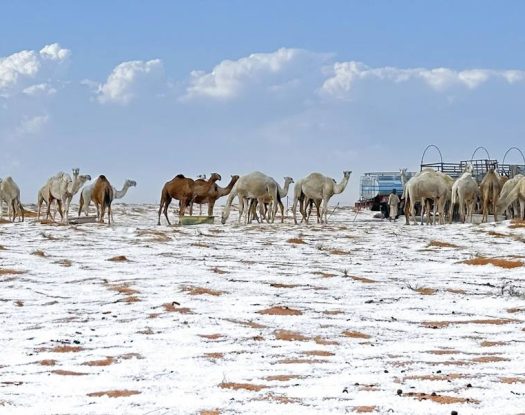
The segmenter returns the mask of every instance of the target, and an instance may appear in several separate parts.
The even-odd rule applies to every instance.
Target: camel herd
[[[472,223],[472,217],[477,204],[481,201],[482,222],[488,222],[489,211],[493,213],[495,221],[506,212],[506,216],[524,218],[525,210],[525,177],[519,174],[510,179],[508,177],[499,175],[495,168],[489,168],[479,186],[472,174],[474,168],[468,164],[462,175],[456,180],[441,172],[428,168],[423,170],[408,180],[406,174],[406,169],[401,169],[401,179],[404,187],[405,211],[406,224],[410,224],[410,217],[416,224],[415,213],[415,205],[419,202],[422,208],[421,219],[422,225],[427,211],[427,223],[430,223],[430,208],[433,204],[433,224],[436,220],[436,209],[439,216],[439,223],[444,224],[447,216],[450,224],[452,220],[454,209],[458,207],[460,219],[464,223],[468,218]]]
[[[294,183],[294,192],[292,209],[294,224],[298,223],[296,214],[298,206],[304,222],[308,223],[313,207],[317,210],[317,223],[328,223],[328,204],[331,197],[344,191],[351,175],[351,171],[344,171],[342,180],[338,183],[332,178],[316,172],[294,182],[291,177],[285,177],[283,187],[273,178],[263,173],[256,171],[242,176],[233,175],[225,188],[216,184],[222,177],[217,173],[212,173],[209,178],[192,179],[180,174],[164,184],[162,189],[157,224],[161,224],[162,212],[169,225],[168,208],[173,199],[179,200],[179,216],[184,216],[188,208],[192,216],[194,204],[199,204],[201,213],[203,204],[208,204],[208,216],[212,216],[216,200],[228,195],[221,217],[223,225],[228,220],[233,201],[237,198],[239,210],[238,222],[266,221],[273,223],[280,208],[282,222],[284,217],[284,206],[281,200],[287,196],[290,186]],[[473,176],[473,168],[468,164],[462,175],[456,180],[441,172],[427,168],[407,180],[406,169],[401,170],[406,223],[416,222],[415,209],[417,203],[421,204],[421,224],[425,216],[430,224],[430,210],[433,205],[433,223],[439,218],[439,223],[451,222],[454,210],[457,206],[461,222],[471,220],[477,205],[481,202],[482,222],[487,222],[489,213],[493,214],[496,221],[500,215],[523,218],[525,213],[525,176],[519,174],[510,179],[499,175],[495,168],[490,168],[479,185]],[[113,187],[104,175],[99,176],[93,184],[85,185],[91,179],[91,175],[80,175],[79,169],[72,169],[73,176],[60,172],[49,178],[39,191],[37,199],[38,219],[41,215],[42,204],[46,204],[46,219],[49,219],[51,206],[55,203],[62,222],[69,222],[69,208],[74,195],[80,191],[78,217],[83,211],[87,217],[90,203],[94,202],[97,212],[97,220],[102,223],[107,209],[109,225],[112,219],[111,206],[112,200],[124,197],[130,187],[136,186],[137,182],[127,179],[120,191]],[[3,204],[7,203],[9,220],[15,221],[17,216],[24,221],[24,210],[20,200],[20,189],[10,176],[0,180],[0,217],[3,217]]]

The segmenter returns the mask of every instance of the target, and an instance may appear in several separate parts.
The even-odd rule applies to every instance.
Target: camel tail
[[[110,188],[108,187],[107,186],[104,192],[104,205],[108,207],[110,207],[112,200],[112,192]]]

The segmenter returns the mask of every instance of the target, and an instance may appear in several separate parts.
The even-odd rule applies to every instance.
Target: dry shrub
[[[296,288],[301,286],[297,284],[289,284],[275,283],[271,283],[270,286],[274,288]]]
[[[63,259],[55,261],[52,263],[60,265],[64,267],[71,267],[72,265],[72,261],[68,259]]]
[[[104,359],[88,361],[81,364],[83,365],[88,366],[108,366],[114,363],[115,363],[115,359],[113,357],[109,357],[109,356]]]
[[[288,330],[275,330],[274,332],[275,338],[278,340],[291,341],[306,341],[310,340],[309,338],[301,334],[301,333]]]
[[[225,293],[226,292],[200,287],[185,287],[181,290],[186,292],[190,295],[204,295],[219,296]]]
[[[63,376],[84,376],[89,374],[87,373],[79,372],[63,370],[52,370],[51,373]]]
[[[0,268],[0,275],[17,275],[26,273],[26,271],[12,269]]]
[[[462,289],[446,289],[446,291],[451,293],[458,294],[466,294],[466,291]]]
[[[107,260],[107,261],[120,262],[124,262],[129,261],[126,256],[122,255],[118,255],[120,256],[115,256],[108,259]]]
[[[362,339],[367,339],[371,338],[371,336],[367,334],[362,333],[357,331],[353,331],[348,330],[344,331],[343,331],[342,335],[346,337]]]
[[[124,397],[128,397],[134,395],[140,394],[142,392],[134,390],[129,390],[123,389],[125,390],[112,390],[96,392],[88,393],[87,396],[92,397],[99,397],[106,396],[111,398]]]
[[[44,253],[42,250],[36,250],[32,252],[31,255],[33,255],[42,257],[46,257],[45,251]]]
[[[15,304],[18,307],[22,307],[24,306],[24,302],[21,300],[17,300],[16,299]]]
[[[525,264],[521,261],[515,261],[497,258],[477,257],[472,259],[461,261],[460,263],[471,265],[491,265],[507,269],[518,268],[516,267],[521,267]]]
[[[257,312],[258,314],[269,315],[273,315],[290,316],[303,315],[302,311],[295,309],[290,308],[286,306],[275,306],[270,308],[258,311]]]
[[[418,288],[414,290],[416,291],[422,295],[434,295],[437,291],[436,289],[425,287],[421,287],[423,288]]]
[[[257,392],[262,390],[263,389],[267,388],[267,386],[254,384],[244,383],[223,382],[219,384],[219,387],[225,389],[242,390],[253,391]]]
[[[6,250],[6,248],[2,245],[0,245],[0,250]]]
[[[299,238],[291,238],[287,240],[288,243],[293,244],[306,244],[306,243],[303,239]]]
[[[427,247],[432,247],[451,248],[459,248],[459,246],[451,243],[436,240],[432,240],[428,243]]]
[[[480,343],[481,348],[482,347],[490,347],[507,345],[508,343],[509,342],[497,341],[484,341]]]
[[[213,272],[217,274],[221,274],[220,275],[229,273],[230,272],[217,268],[219,267],[214,267],[210,270]]]
[[[199,242],[193,242],[195,243],[191,243],[190,245],[195,247],[210,248],[210,245],[205,243]]]

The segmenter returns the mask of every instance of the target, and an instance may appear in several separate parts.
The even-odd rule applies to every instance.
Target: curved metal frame
[[[521,155],[525,166],[525,156],[523,152],[517,147],[510,147],[506,152],[504,155],[503,159],[502,164],[505,164],[505,160],[508,153],[512,150],[517,150]]]
[[[440,161],[442,165],[443,163],[443,159],[442,154],[440,150],[436,145],[432,144],[429,144],[425,149],[422,155],[420,165],[423,165],[425,155],[428,150],[433,147],[434,148],[438,151],[440,157]]]
[[[471,159],[469,160],[473,161],[474,160],[474,156],[478,150],[482,149],[483,151],[484,149],[487,155],[487,160],[491,160],[491,159],[490,155],[488,151],[485,147],[481,146],[480,146],[476,148],[472,154]]]

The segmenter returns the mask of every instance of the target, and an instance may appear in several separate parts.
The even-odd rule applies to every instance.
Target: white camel
[[[415,211],[415,203],[421,202],[422,211],[421,212],[421,223],[423,225],[426,200],[430,198],[433,202],[434,217],[433,215],[433,224],[435,224],[436,208],[440,215],[440,223],[444,223],[444,208],[446,203],[450,198],[451,189],[452,185],[450,179],[444,174],[431,169],[424,169],[406,182],[404,195],[406,203],[409,203],[410,216],[416,224]],[[408,217],[406,222],[409,223]]]
[[[519,219],[523,219],[525,215],[525,177],[521,176],[517,181],[511,190],[504,196],[500,195],[500,196],[496,204],[495,212],[501,214],[512,204],[518,202],[520,208]]]
[[[480,189],[481,197],[483,204],[483,208],[482,223],[488,222],[489,205],[492,204],[492,209],[494,216],[494,221],[497,222],[497,211],[496,207],[501,190],[502,186],[501,177],[494,168],[489,168],[482,181],[481,180]]]
[[[250,199],[257,199],[261,204],[268,196],[274,204],[267,219],[273,223],[278,206],[278,184],[274,179],[260,172],[257,171],[240,177],[233,187],[228,197],[221,219],[222,224],[225,224],[229,216],[232,203],[235,197],[238,197],[239,203],[239,217],[238,221],[240,224],[246,202]],[[249,203],[248,210],[249,212]]]
[[[294,221],[297,225],[296,213],[297,205],[301,200],[304,208],[303,217],[305,216],[306,207],[312,202],[317,206],[321,205],[321,211],[318,210],[318,221],[327,223],[328,215],[328,204],[331,197],[335,194],[340,194],[346,189],[352,171],[344,171],[342,180],[339,184],[332,178],[328,177],[316,172],[312,173],[300,180],[300,186],[295,186],[294,193],[294,200],[292,208]]]
[[[62,221],[67,223],[68,221],[69,206],[73,197],[79,190],[83,186],[85,182],[91,180],[90,175],[79,175],[79,168],[73,170],[73,179],[67,174],[62,172],[51,178],[46,185],[48,188],[44,197],[47,202],[47,209],[46,218],[49,218],[50,213],[51,203],[56,199],[58,206],[58,210]],[[64,206],[65,214],[65,218],[61,207]]]
[[[91,184],[83,187],[80,195],[78,216],[80,217],[82,209],[87,217],[89,213],[89,207],[92,200],[92,194],[95,184],[96,183]],[[113,199],[120,199],[124,197],[127,193],[128,189],[137,185],[136,181],[128,179],[124,182],[122,189],[118,190],[112,186],[113,192]]]
[[[449,223],[452,222],[453,211],[456,204],[459,204],[459,212],[461,221],[465,223],[466,216],[472,222],[474,208],[479,194],[479,188],[477,182],[472,176],[473,168],[471,164],[468,164],[462,176],[455,181],[452,187],[452,192],[449,216]],[[466,209],[466,215],[464,214]]]
[[[503,186],[500,193],[499,199],[504,201],[520,181],[525,176],[521,174],[516,174],[513,178],[506,181]],[[506,208],[507,212],[507,216],[513,218],[517,216],[518,208],[518,203],[517,199],[509,204]],[[523,217],[519,218],[522,219]]]
[[[281,223],[285,222],[284,221],[284,206],[282,200],[287,196],[289,189],[290,184],[294,182],[293,178],[289,177],[284,177],[284,185],[282,188],[277,182],[278,190],[278,198],[277,202],[279,206],[281,213]],[[263,203],[259,205],[259,209],[261,216],[261,220],[266,219],[267,214],[268,210],[272,211],[271,210],[273,206],[271,197],[269,195],[263,199]],[[254,218],[259,222],[256,212],[256,208],[258,203],[258,199],[251,199],[249,211],[250,215]],[[248,222],[250,222],[252,218],[248,218]]]
[[[24,221],[24,210],[22,205],[20,201],[20,189],[12,178],[9,176],[0,181],[0,219],[3,218],[3,203],[6,202],[8,209],[8,218],[14,222],[19,213],[21,217],[21,221]]]

